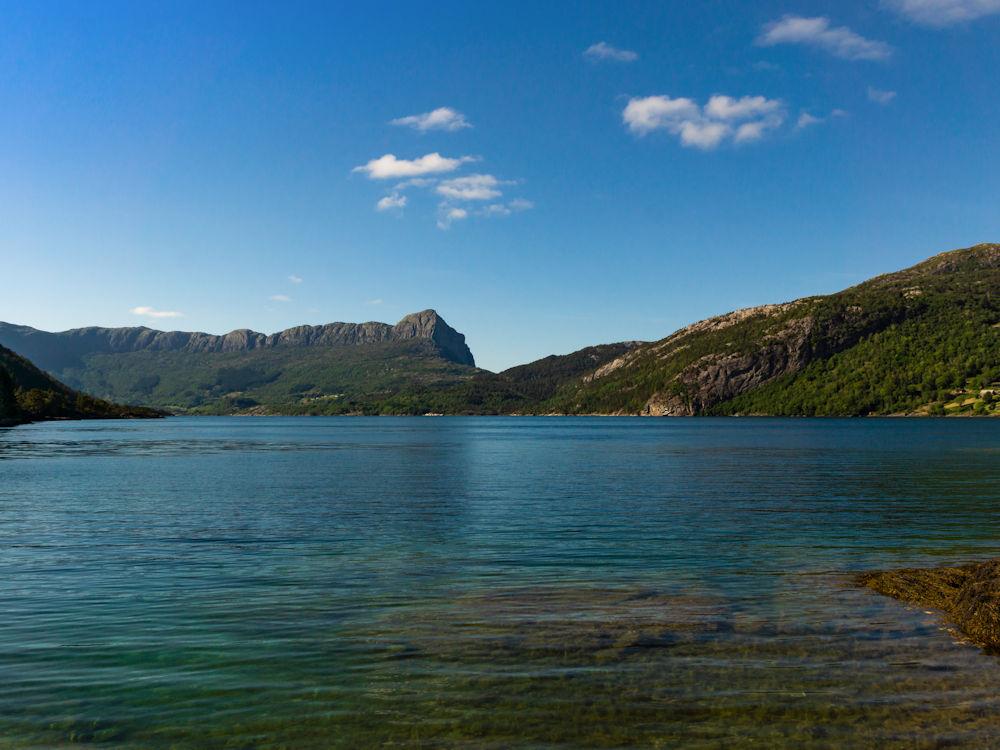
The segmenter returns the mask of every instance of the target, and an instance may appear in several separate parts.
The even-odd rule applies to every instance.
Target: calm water
[[[956,642],[931,615],[850,587],[851,571],[967,560],[1000,555],[1000,420],[689,420],[452,418],[204,419],[45,424],[0,431],[0,748],[60,748],[97,743],[116,748],[613,747],[1000,747],[1000,660]]]

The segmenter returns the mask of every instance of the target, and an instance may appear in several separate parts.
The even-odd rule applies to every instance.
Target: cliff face
[[[57,333],[51,333],[0,322],[0,344],[19,352],[47,370],[57,372],[68,367],[79,366],[83,357],[89,354],[117,354],[143,351],[201,353],[237,353],[277,347],[321,347],[354,346],[412,339],[429,339],[437,345],[444,359],[474,367],[474,359],[463,335],[454,330],[432,309],[405,316],[395,327],[381,322],[351,323],[336,323],[314,326],[299,326],[269,335],[243,329],[220,335],[195,332],[159,331],[143,327],[113,328],[88,327]]]
[[[437,345],[445,359],[464,365],[475,366],[474,357],[466,343],[464,335],[452,328],[432,309],[408,315],[391,328],[390,339],[399,341],[424,338],[429,339]]]
[[[986,244],[941,254],[908,269],[876,278],[836,294],[740,310],[693,324],[661,340],[636,347],[582,377],[539,410],[569,413],[638,414],[652,416],[690,416],[706,414],[747,414],[843,415],[909,412],[939,408],[961,395],[960,402],[984,400],[981,412],[992,412],[991,388],[1000,378],[1000,245]]]

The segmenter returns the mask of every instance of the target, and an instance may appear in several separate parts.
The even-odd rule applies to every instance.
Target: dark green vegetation
[[[942,254],[906,270],[879,277],[839,293],[741,311],[698,323],[663,340],[637,348],[588,379],[562,391],[546,405],[550,410],[579,413],[642,413],[654,415],[753,414],[817,416],[895,414],[997,413],[994,392],[1000,372],[1000,245],[983,245]]]
[[[397,394],[455,385],[478,372],[463,336],[450,327],[432,310],[407,316],[394,326],[378,323],[301,326],[269,336],[241,329],[219,337],[202,333],[162,332],[144,328],[83,328],[56,334],[0,323],[0,343],[11,346],[74,387],[103,398],[185,412],[220,414],[239,412],[305,414],[377,413],[396,409],[385,404]]]
[[[986,244],[938,255],[912,268],[877,278],[835,294],[746,309],[696,323],[657,342],[600,345],[494,373],[478,370],[463,337],[431,310],[408,316],[394,326],[378,323],[303,326],[268,336],[240,330],[221,336],[145,329],[81,329],[55,334],[0,323],[0,343],[22,353],[69,384],[101,398],[194,413],[329,414],[575,414],[852,416],[899,414],[944,415],[988,415],[998,413],[1000,382],[1000,245]]]
[[[396,393],[378,403],[376,413],[407,414],[456,414],[479,415],[546,413],[544,406],[564,388],[577,382],[588,373],[627,352],[636,345],[634,341],[588,347],[567,355],[554,355],[497,373],[479,370],[455,383],[440,382],[422,387]]]
[[[980,563],[951,567],[899,570],[865,574],[859,577],[858,583],[879,593],[911,604],[940,610],[973,642],[991,652],[1000,653],[1000,558]]]
[[[24,358],[0,345],[0,424],[6,425],[38,420],[57,419],[142,418],[161,416],[156,410],[140,407],[121,406],[75,391],[52,378]]]

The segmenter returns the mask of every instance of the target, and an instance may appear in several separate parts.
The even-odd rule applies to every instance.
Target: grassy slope
[[[87,392],[131,403],[141,403],[180,412],[227,413],[261,407],[266,412],[294,414],[330,414],[371,411],[370,406],[395,393],[435,384],[453,384],[472,376],[477,370],[442,359],[429,341],[415,340],[356,346],[302,348],[281,347],[244,352],[206,353],[141,351],[123,354],[88,354],[84,367],[64,370],[66,381]]]
[[[630,345],[616,344],[592,347],[564,356],[553,356],[497,374],[443,360],[431,341],[417,339],[371,345],[305,348],[291,347],[228,353],[196,353],[143,351],[124,354],[93,354],[85,356],[84,367],[71,368],[59,373],[76,388],[110,399],[154,406],[176,412],[220,414],[238,412],[296,414],[419,414],[430,412],[481,414],[509,413],[551,397],[559,385],[623,353]]]
[[[1000,263],[992,252],[979,248],[943,254],[905,271],[880,277],[839,294],[840,302],[855,303],[870,299],[905,310],[905,316],[846,350],[811,364],[801,372],[719,406],[717,414],[762,413],[785,415],[858,415],[929,412],[942,413],[957,393],[973,395],[972,407],[981,413],[995,411],[991,396],[981,399],[980,394],[1000,378]]]
[[[554,355],[498,373],[480,371],[473,377],[459,384],[425,388],[397,395],[385,404],[385,412],[401,413],[492,414],[539,413],[541,405],[545,404],[568,383],[577,382],[581,376],[610,361],[632,348],[635,344],[622,342],[588,347],[566,355]]]
[[[666,395],[692,403],[701,414],[849,415],[905,413],[996,412],[989,388],[1000,376],[1000,246],[992,245],[945,253],[904,271],[880,277],[839,293],[705,321],[655,343],[594,346],[569,355],[549,357],[496,374],[445,361],[429,341],[417,340],[362,346],[263,349],[238,354],[145,352],[88,355],[85,366],[60,373],[72,386],[107,399],[200,413],[254,412],[296,414],[369,414],[640,413],[652,397]],[[695,392],[708,365],[727,359],[767,360],[774,357],[774,341],[786,342],[790,331],[800,333],[793,365],[715,400]]]
[[[656,392],[684,393],[687,385],[677,376],[712,356],[758,352],[766,338],[809,316],[815,323],[808,344],[816,357],[800,372],[780,377],[762,387],[702,411],[715,414],[852,415],[928,411],[939,413],[961,391],[978,400],[980,390],[1000,379],[1000,247],[995,244],[946,253],[904,271],[880,277],[834,295],[804,299],[771,314],[754,316],[729,327],[678,335],[633,351],[624,367],[590,383],[573,383],[543,405],[540,410],[585,413],[638,413]],[[980,404],[968,404],[966,410],[993,411],[989,395]]]

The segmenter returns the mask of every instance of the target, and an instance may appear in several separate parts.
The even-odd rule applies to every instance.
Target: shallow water
[[[1000,420],[652,420],[576,418],[179,418],[162,421],[39,424],[0,431],[0,748],[61,747],[95,743],[118,748],[605,747],[1000,747],[1000,660],[955,641],[936,616],[849,586],[852,570],[972,560],[1000,554]]]

